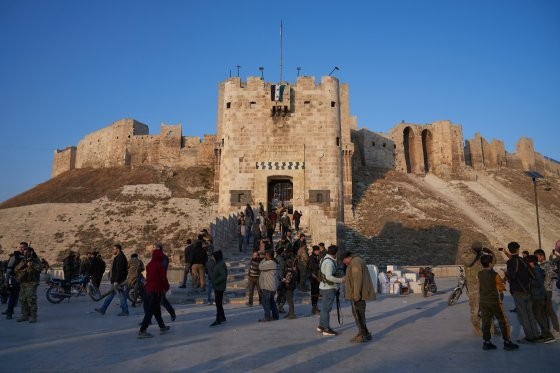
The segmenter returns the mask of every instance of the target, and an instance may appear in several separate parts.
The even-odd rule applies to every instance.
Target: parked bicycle
[[[463,267],[459,267],[459,274],[458,283],[450,295],[448,299],[448,305],[451,306],[457,303],[463,292],[463,289],[465,289],[468,295],[468,287],[467,285]]]

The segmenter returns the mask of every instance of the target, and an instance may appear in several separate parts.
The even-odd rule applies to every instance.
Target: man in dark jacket
[[[197,240],[194,245],[192,249],[192,260],[193,288],[200,288],[201,290],[205,290],[205,266],[207,259],[207,255],[203,247],[203,238],[200,234]]]
[[[99,289],[102,277],[103,277],[106,267],[106,265],[100,254],[96,251],[94,251],[93,254],[91,270],[92,280],[93,284]]]
[[[187,244],[184,250],[184,256],[185,266],[183,279],[182,284],[178,287],[181,288],[186,288],[187,277],[190,272],[191,272],[192,262],[192,250],[193,246],[192,241],[191,239],[187,239]]]
[[[111,269],[110,280],[113,288],[113,292],[107,296],[104,303],[101,308],[96,308],[95,311],[101,314],[105,314],[106,310],[116,294],[119,296],[121,311],[118,316],[129,316],[127,301],[123,286],[125,285],[128,273],[128,262],[125,255],[122,251],[122,247],[119,243],[112,246],[112,250],[114,257]]]
[[[216,263],[211,274],[210,279],[212,283],[214,289],[216,310],[216,320],[209,326],[217,326],[227,321],[226,319],[223,307],[223,296],[226,289],[227,279],[228,274],[227,267],[223,259],[223,255],[220,249],[213,253],[213,257]]]
[[[519,322],[523,328],[525,335],[525,339],[529,342],[537,342],[539,337],[539,333],[533,311],[530,290],[530,280],[535,277],[534,273],[527,262],[518,256],[520,245],[516,242],[509,242],[508,249],[511,254],[511,258],[507,262],[507,278],[510,285],[510,289],[517,311],[517,315]]]

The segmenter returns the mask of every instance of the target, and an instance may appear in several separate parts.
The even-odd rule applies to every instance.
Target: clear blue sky
[[[513,152],[518,139],[524,135],[533,138],[536,151],[560,161],[557,132],[560,124],[560,2],[553,0],[460,0],[282,1],[246,1],[0,0],[0,181],[0,202],[49,179],[54,149],[77,144],[85,135],[123,118],[134,118],[149,125],[151,133],[159,133],[159,123],[183,123],[183,135],[215,133],[218,83],[241,66],[240,77],[261,75],[257,67],[263,66],[266,81],[279,80],[279,23],[282,18],[284,27],[283,51],[284,79],[294,83],[299,65],[302,75],[313,75],[318,80],[338,65],[336,76],[350,86],[351,113],[357,116],[359,126],[384,133],[399,122],[424,123],[447,119],[462,125],[465,140],[479,132],[488,140],[495,138],[503,140],[508,151]]]

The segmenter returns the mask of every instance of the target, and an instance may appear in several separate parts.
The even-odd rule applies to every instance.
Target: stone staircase
[[[237,240],[233,240],[226,247],[221,247],[228,270],[227,288],[224,294],[224,303],[237,304],[245,304],[247,301],[247,285],[248,281],[247,276],[249,262],[251,251],[241,253],[238,250],[238,244]],[[185,288],[179,288],[177,283],[173,283],[170,292],[167,297],[172,304],[207,304],[207,292],[192,288],[191,279],[190,274]],[[311,304],[310,292],[302,292],[296,289],[294,293],[294,303],[299,304]],[[258,306],[259,299],[258,294],[255,290],[253,303]],[[277,232],[273,238],[276,243],[280,238]],[[306,235],[308,246],[310,242],[310,237]],[[248,247],[252,247],[251,243]],[[213,292],[211,296],[213,298]]]

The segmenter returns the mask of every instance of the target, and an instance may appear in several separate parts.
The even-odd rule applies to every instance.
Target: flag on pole
[[[283,97],[283,94],[285,86],[283,85],[271,85],[271,100],[274,101],[282,101]]]

